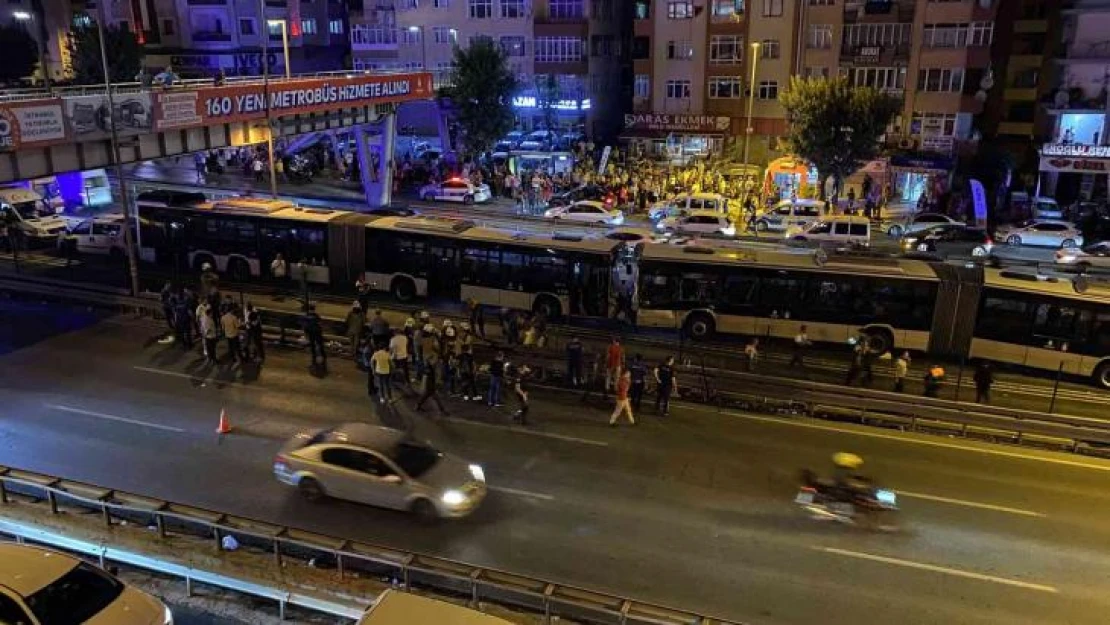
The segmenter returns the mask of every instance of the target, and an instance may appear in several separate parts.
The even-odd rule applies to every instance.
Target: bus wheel
[[[415,284],[410,279],[404,278],[396,278],[391,285],[391,291],[396,299],[401,302],[407,302],[411,301],[415,298],[416,292]]]
[[[474,196],[470,195],[465,195],[463,198],[463,203],[466,205],[472,205],[474,202]]]
[[[1110,389],[1110,362],[1104,362],[1096,368],[1094,375],[1094,381],[1097,386],[1106,389]]]
[[[230,259],[227,269],[227,272],[232,280],[238,282],[247,282],[250,278],[250,270],[248,264],[241,259]]]
[[[769,230],[769,226],[768,222],[764,221],[758,221],[755,225],[755,230],[758,232],[765,232]]]
[[[684,331],[687,336],[695,340],[705,340],[711,338],[715,333],[715,321],[710,315],[703,313],[695,313],[687,317],[684,327]]]
[[[549,320],[555,320],[561,317],[561,303],[555,298],[548,295],[539,295],[535,300],[532,308],[534,313],[541,313]]]
[[[871,351],[877,354],[884,354],[892,350],[894,345],[893,337],[890,332],[883,330],[870,330],[865,333],[868,340],[868,345]]]

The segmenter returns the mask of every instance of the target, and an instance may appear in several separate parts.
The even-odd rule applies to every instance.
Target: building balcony
[[[540,24],[569,24],[584,23],[588,21],[587,16],[583,13],[566,14],[562,13],[554,14],[547,7],[537,7],[533,14],[534,22]]]
[[[854,45],[853,46],[843,45],[840,50],[840,62],[856,65],[875,65],[886,66],[893,65],[899,62],[909,62],[912,48],[907,44],[880,46]]]
[[[192,40],[196,42],[232,42],[232,36],[230,33],[214,32],[193,32],[191,36]]]

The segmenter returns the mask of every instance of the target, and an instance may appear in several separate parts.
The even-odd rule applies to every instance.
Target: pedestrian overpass
[[[79,87],[40,91],[0,92],[0,183],[43,177],[63,172],[99,168],[114,164],[111,136],[113,124],[119,139],[120,164],[132,163],[205,150],[261,143],[268,139],[349,128],[356,140],[366,198],[370,205],[388,205],[392,186],[391,161],[396,130],[396,107],[403,102],[433,98],[434,92],[431,73],[338,72],[288,77],[231,79],[218,87],[211,81],[186,81],[167,88],[143,86],[137,83],[113,85],[110,96],[103,87]]]

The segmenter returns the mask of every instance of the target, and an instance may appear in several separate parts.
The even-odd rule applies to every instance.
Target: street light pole
[[[271,195],[274,199],[278,198],[273,137],[273,128],[271,114],[269,88],[269,69],[268,56],[270,32],[269,27],[269,22],[266,18],[266,9],[265,0],[259,0],[260,14],[260,24],[264,25],[262,49],[263,84],[266,127],[267,150],[268,154]]]
[[[289,45],[287,20],[283,19],[276,19],[274,20],[267,20],[267,26],[274,24],[280,25],[283,45],[283,56],[285,67],[285,77],[288,81],[291,77],[290,52]],[[268,28],[267,33],[268,36]]]
[[[108,117],[110,129],[110,139],[115,173],[120,186],[120,198],[123,205],[124,221],[124,240],[128,262],[132,296],[138,296],[140,288],[133,227],[139,222],[133,218],[127,182],[123,171],[118,132],[116,125],[116,114],[106,47],[105,30],[103,24],[106,19],[105,2],[98,3],[99,13],[96,21],[108,108]]]
[[[752,42],[751,45],[752,66],[750,82],[750,94],[747,109],[745,135],[743,155],[743,164],[746,166],[749,162],[750,144],[751,136],[754,130],[752,126],[753,118],[753,107],[757,89],[756,80],[757,69],[761,50],[761,42]]]

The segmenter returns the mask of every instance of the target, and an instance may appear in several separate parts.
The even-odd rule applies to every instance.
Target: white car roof
[[[573,202],[570,206],[584,205],[598,208],[606,212],[606,209],[604,203],[598,201],[592,200],[578,200],[580,201]]]
[[[719,211],[711,209],[694,209],[687,211],[686,216],[708,216],[717,218],[720,217],[726,217],[723,213]]]

